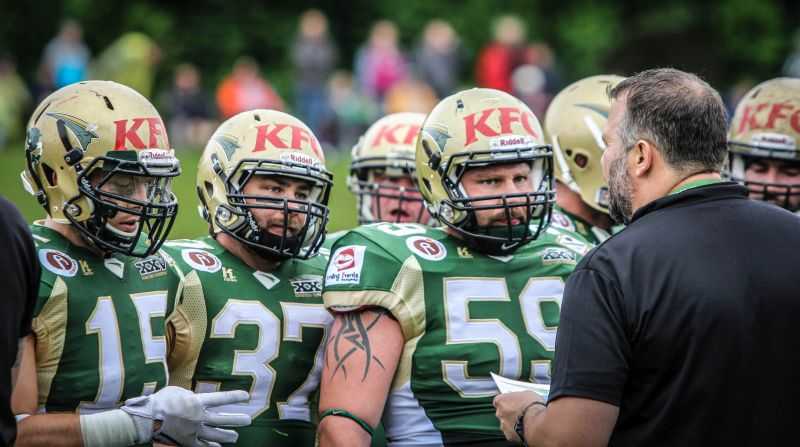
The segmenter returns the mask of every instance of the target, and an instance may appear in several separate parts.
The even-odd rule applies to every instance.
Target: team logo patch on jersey
[[[222,266],[220,260],[214,255],[206,251],[197,249],[186,249],[182,251],[182,257],[185,262],[195,269],[211,273],[219,271]]]
[[[339,248],[333,255],[327,269],[325,283],[329,285],[340,284],[358,284],[360,280],[366,246],[351,245]]]
[[[575,265],[577,262],[577,256],[574,252],[561,248],[549,247],[542,254],[542,261],[544,265],[562,264]]]
[[[297,297],[320,297],[322,293],[322,277],[320,276],[307,275],[291,279],[290,283],[293,289],[294,295]]]
[[[152,256],[133,263],[143,280],[159,277],[165,275],[167,270],[167,263],[161,256]]]
[[[575,228],[571,221],[563,214],[559,212],[555,211],[551,214],[551,225],[572,231],[575,231]]]
[[[60,251],[51,249],[41,249],[39,252],[39,256],[40,264],[50,271],[60,276],[69,277],[73,277],[77,273],[78,267],[78,262],[77,262],[69,256]]]
[[[413,236],[406,239],[406,244],[409,250],[426,260],[437,261],[444,259],[447,255],[447,251],[444,245],[440,242],[429,237],[421,236]]]

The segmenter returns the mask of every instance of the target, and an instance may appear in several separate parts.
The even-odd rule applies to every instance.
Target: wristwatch
[[[521,413],[518,417],[516,422],[514,426],[514,430],[520,439],[520,441],[524,447],[528,447],[524,434],[524,419],[527,412],[532,406],[536,405],[540,405],[546,408],[546,403],[539,401],[534,401],[525,407]]]

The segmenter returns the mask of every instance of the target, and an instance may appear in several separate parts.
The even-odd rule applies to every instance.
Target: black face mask
[[[147,257],[156,252],[166,240],[177,216],[178,208],[177,199],[169,186],[169,179],[180,174],[180,168],[176,166],[166,172],[153,172],[134,159],[138,156],[132,151],[121,151],[113,156],[99,157],[94,160],[78,175],[78,187],[80,195],[68,201],[65,208],[65,215],[88,243],[104,252],[114,252],[137,257]],[[152,186],[147,188],[146,200],[138,200],[128,195],[105,189],[104,186],[113,180],[117,176],[129,176],[129,179],[146,178],[152,180]],[[120,213],[128,214],[135,217],[138,223],[136,231],[132,235],[113,228],[108,221]],[[77,203],[83,197],[88,198],[94,209],[90,219],[79,223],[72,215],[80,214]],[[99,172],[103,175],[95,184],[88,179],[88,173]],[[96,167],[99,162],[103,163],[102,167]]]

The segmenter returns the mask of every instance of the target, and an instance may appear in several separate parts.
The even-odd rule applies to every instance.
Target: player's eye
[[[498,178],[487,178],[479,180],[478,179],[478,183],[481,184],[491,186],[497,185],[500,181]]]
[[[514,182],[518,184],[521,183],[525,183],[528,181],[529,177],[526,175],[519,175],[514,177]]]
[[[753,161],[748,164],[746,169],[755,173],[762,174],[767,172],[768,168],[767,164],[759,161]]]
[[[781,169],[781,173],[786,176],[791,177],[795,177],[800,176],[800,166],[783,166]]]

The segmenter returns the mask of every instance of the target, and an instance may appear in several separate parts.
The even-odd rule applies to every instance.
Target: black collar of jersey
[[[630,223],[632,223],[646,215],[665,208],[693,203],[730,198],[747,198],[747,188],[735,182],[721,182],[717,183],[691,188],[682,192],[665,196],[655,200],[640,208],[633,214]]]

